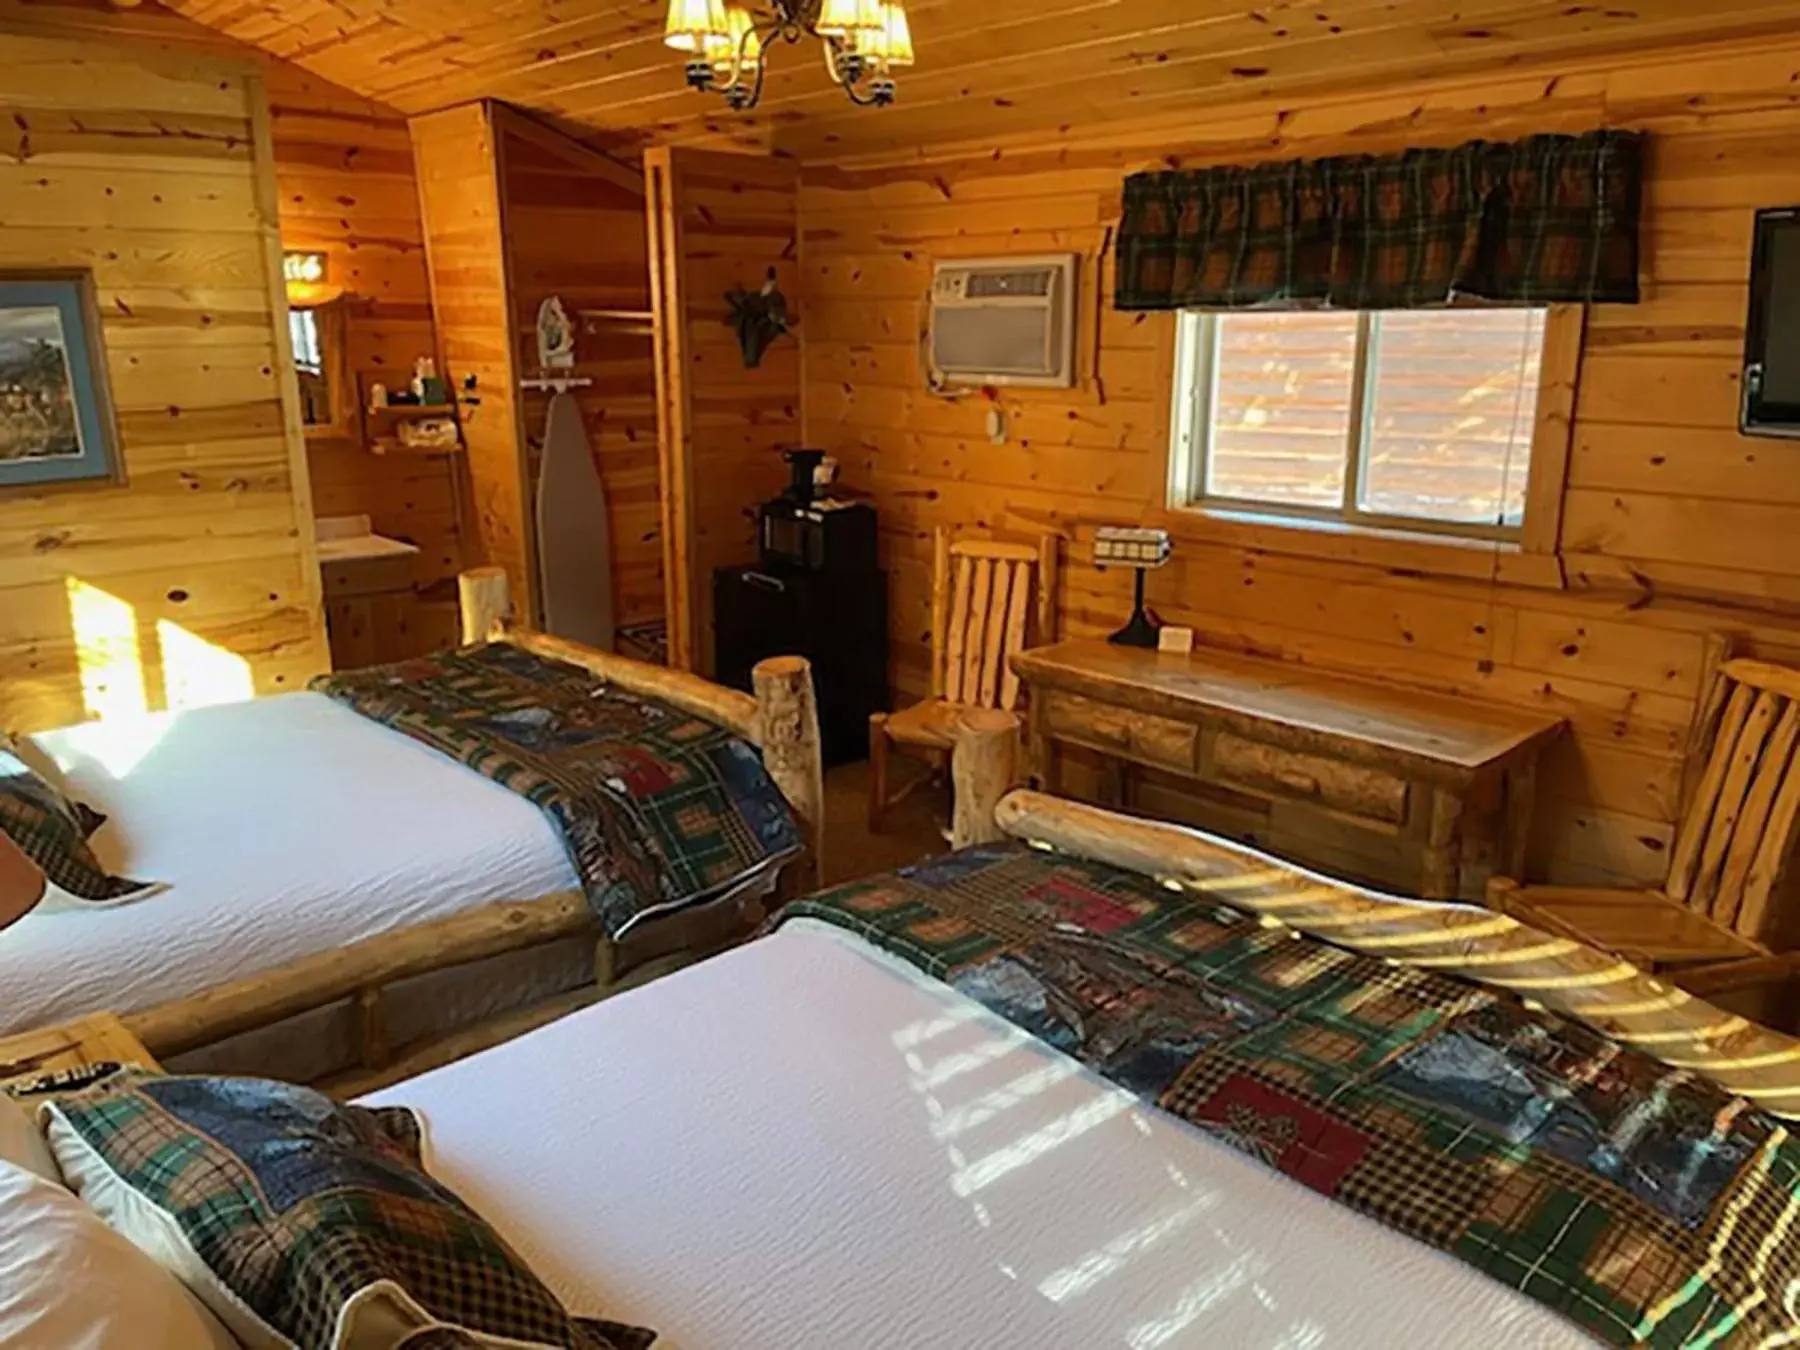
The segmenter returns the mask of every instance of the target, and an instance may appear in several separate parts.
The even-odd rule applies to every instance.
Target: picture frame
[[[92,271],[84,269],[0,269],[0,492],[40,491],[67,486],[125,481]]]

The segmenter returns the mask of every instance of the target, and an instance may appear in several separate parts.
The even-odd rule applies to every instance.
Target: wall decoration
[[[759,367],[763,356],[775,339],[788,332],[790,325],[785,296],[778,288],[776,270],[770,266],[761,291],[753,293],[738,285],[724,296],[731,311],[726,323],[737,332],[747,370]]]
[[[123,475],[91,273],[86,271],[0,271],[0,488],[34,488],[91,481],[120,481]]]

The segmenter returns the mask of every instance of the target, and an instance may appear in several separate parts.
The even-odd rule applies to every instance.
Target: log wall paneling
[[[68,0],[24,4],[0,0],[0,25],[24,34],[235,58],[258,66],[268,91],[282,247],[324,251],[329,275],[320,298],[342,291],[355,297],[346,314],[350,367],[358,383],[404,383],[415,357],[436,350],[410,141],[403,116],[298,67],[154,5],[125,10]],[[334,664],[341,667],[405,658],[455,641],[454,577],[463,565],[461,470],[454,461],[371,455],[359,432],[334,441],[309,438],[307,448],[316,514],[367,514],[376,532],[417,544],[422,554],[400,567],[339,565],[325,569],[322,585]],[[242,258],[215,250],[210,257],[210,288],[187,291],[210,306],[205,333],[222,342],[230,332],[232,288],[245,285]],[[136,259],[148,269],[168,260],[147,232]],[[47,128],[37,127],[35,139],[42,146]]]
[[[643,176],[506,108],[494,110],[504,140],[501,157],[516,363],[523,373],[537,366],[536,316],[542,300],[559,295],[577,328],[575,374],[594,382],[574,391],[606,491],[612,553],[615,622],[626,626],[664,617],[660,500],[652,342],[640,325],[583,325],[580,310],[648,313],[651,306]],[[529,482],[535,486],[550,394],[525,391],[521,406]]]
[[[504,207],[501,194],[503,148],[490,103],[475,103],[412,119],[410,124],[442,372],[460,390],[467,376],[475,379],[474,401],[466,401],[462,417],[466,468],[472,505],[467,544],[472,561],[504,568],[523,616],[536,615],[536,560],[520,405]]]
[[[539,302],[560,293],[574,320],[582,307],[647,309],[650,300],[640,174],[497,103],[482,102],[411,119],[434,311],[446,375],[458,389],[473,374],[477,386],[462,415],[472,504],[468,545],[481,561],[505,568],[524,614],[537,614],[535,472],[548,396],[522,390],[519,381],[537,373],[536,316]],[[651,345],[644,337],[577,334],[578,371],[596,382],[578,395],[609,495],[608,510],[615,549],[615,616],[623,623],[657,616],[663,605],[658,571],[657,464],[650,433]]]
[[[1168,523],[1178,536],[1174,564],[1150,577],[1151,599],[1167,619],[1197,626],[1203,642],[1568,717],[1573,733],[1546,755],[1529,863],[1533,876],[1599,884],[1656,884],[1665,873],[1679,807],[1682,745],[1701,679],[1708,633],[1731,631],[1751,650],[1789,661],[1800,646],[1800,447],[1735,433],[1752,210],[1800,200],[1800,165],[1786,149],[1800,124],[1789,96],[1800,44],[1788,41],[1517,69],[1498,81],[1443,80],[1195,116],[1014,134],[970,127],[967,150],[921,151],[851,166],[807,165],[802,183],[808,441],[841,457],[849,486],[872,494],[882,514],[884,561],[893,578],[895,684],[913,698],[928,691],[932,529],[943,524],[1023,539],[1057,528],[1071,537],[1061,602],[1067,634],[1108,633],[1129,610],[1129,576],[1082,566],[1098,523]],[[1124,175],[1139,169],[1384,150],[1606,125],[1641,127],[1654,133],[1646,194],[1646,303],[1589,312],[1561,524],[1568,588],[1510,583],[1512,559],[1430,545],[1408,552],[1347,539],[1323,550],[1300,533],[1260,526],[1210,528],[1164,509],[1173,318],[1113,312],[1108,244]],[[918,361],[918,336],[934,258],[1081,251],[1081,382],[1075,391],[1005,391],[1010,440],[990,445],[983,399],[929,397]],[[1246,800],[1198,800],[1148,774],[1139,804],[1253,838],[1278,839],[1287,825]],[[1344,840],[1343,870],[1381,882],[1389,860],[1352,855]]]
[[[8,155],[0,164],[0,268],[86,267],[94,270],[127,483],[0,498],[0,724],[26,730],[172,701],[297,688],[328,664],[306,468],[287,339],[267,98],[255,66],[177,50],[153,51],[49,35],[48,27],[16,26],[10,6],[0,12],[0,62]]]
[[[786,159],[683,148],[657,148],[645,154],[656,309],[659,433],[664,463],[664,556],[670,591],[671,662],[708,673],[712,672],[712,578],[715,568],[756,560],[755,506],[780,492],[789,477],[778,451],[801,443],[801,348],[794,335],[774,341],[755,370],[746,368],[724,296],[734,285],[758,290],[772,267],[789,303],[790,322],[799,321],[798,169]]]
[[[323,251],[327,260],[326,292],[347,294],[345,325],[350,371],[359,401],[377,381],[392,389],[406,387],[415,358],[437,352],[411,141],[404,118],[286,62],[266,58],[284,248]],[[356,431],[340,439],[307,441],[315,510],[321,516],[367,514],[376,533],[414,543],[422,552],[396,566],[337,565],[325,571],[325,597],[334,664],[341,668],[395,661],[454,644],[456,636],[455,578],[464,566],[461,470],[456,458],[371,453],[359,417]]]

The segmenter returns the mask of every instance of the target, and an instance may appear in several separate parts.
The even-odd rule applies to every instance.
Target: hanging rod
[[[520,384],[521,389],[535,391],[552,391],[559,394],[567,392],[571,389],[590,387],[594,382],[592,378],[583,376],[547,376],[521,379]]]
[[[654,335],[655,314],[650,311],[606,309],[578,310],[579,317],[589,332],[610,330],[622,335],[650,337]]]

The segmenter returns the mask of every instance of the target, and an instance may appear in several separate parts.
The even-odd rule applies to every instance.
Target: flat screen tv
[[[1756,217],[1740,426],[1745,435],[1800,437],[1800,207],[1763,210]]]

